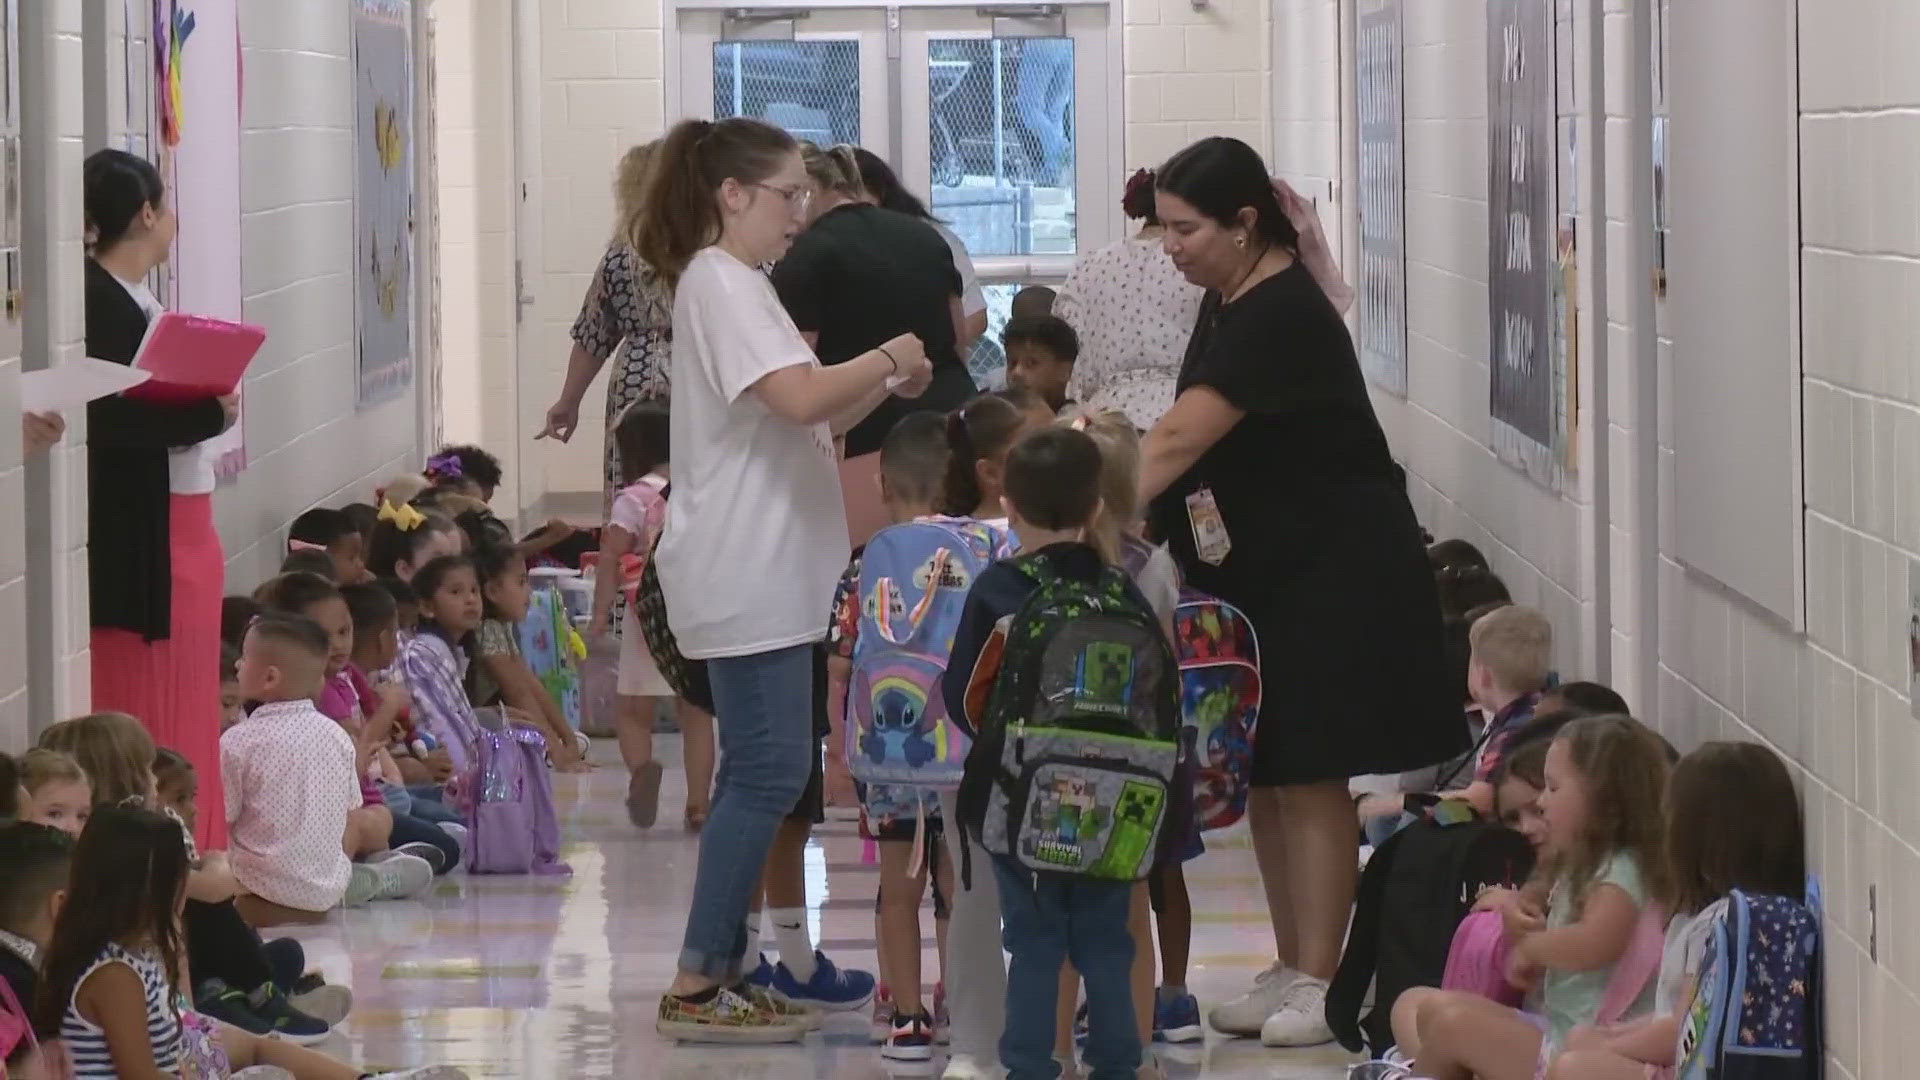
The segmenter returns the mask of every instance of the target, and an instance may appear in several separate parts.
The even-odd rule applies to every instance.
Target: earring
[[[1235,236],[1235,244],[1237,248],[1244,249],[1247,245],[1247,238],[1244,233]]]

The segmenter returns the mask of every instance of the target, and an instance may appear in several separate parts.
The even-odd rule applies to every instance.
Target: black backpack
[[[706,662],[683,657],[668,621],[665,599],[658,577],[656,539],[655,550],[649,553],[636,590],[637,620],[650,653],[662,676],[679,697],[711,715],[715,710],[711,685]]]
[[[1361,878],[1346,947],[1326,997],[1326,1020],[1344,1048],[1378,1056],[1395,1043],[1390,1021],[1392,1007],[1401,993],[1413,987],[1440,986],[1455,931],[1485,886],[1518,887],[1530,874],[1536,857],[1524,837],[1510,829],[1480,819],[1446,826],[1424,816],[1377,847]],[[1363,1018],[1361,1012],[1370,985],[1374,990],[1372,1010]]]

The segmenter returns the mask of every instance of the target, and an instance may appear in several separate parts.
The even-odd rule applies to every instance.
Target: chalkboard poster
[[[1554,87],[1551,71],[1553,41],[1552,6],[1539,0],[1488,0],[1489,62],[1490,386],[1490,407],[1496,442],[1525,440],[1553,454],[1556,435],[1554,285],[1556,275],[1554,193]]]
[[[1406,287],[1402,0],[1360,0],[1357,25],[1357,84],[1359,115],[1359,158],[1358,177],[1360,234],[1359,311],[1359,347],[1361,364],[1369,380],[1383,388],[1404,396],[1407,388],[1407,298]]]

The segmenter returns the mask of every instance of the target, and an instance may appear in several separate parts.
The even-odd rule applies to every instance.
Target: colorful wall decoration
[[[365,406],[393,397],[411,384],[413,372],[412,251],[414,205],[412,0],[352,0],[353,58],[355,81],[355,153],[356,167],[355,234],[356,343],[360,405]]]

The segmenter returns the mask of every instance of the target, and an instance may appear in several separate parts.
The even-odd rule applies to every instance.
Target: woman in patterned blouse
[[[581,401],[601,368],[617,349],[620,356],[607,388],[604,490],[609,501],[621,482],[620,461],[611,434],[621,413],[637,400],[666,398],[669,393],[672,297],[656,273],[636,252],[638,215],[658,141],[630,148],[617,169],[614,189],[621,227],[610,243],[591,282],[571,334],[574,343],[560,397],[548,411],[545,427],[537,438],[551,437],[567,443],[577,427]]]

